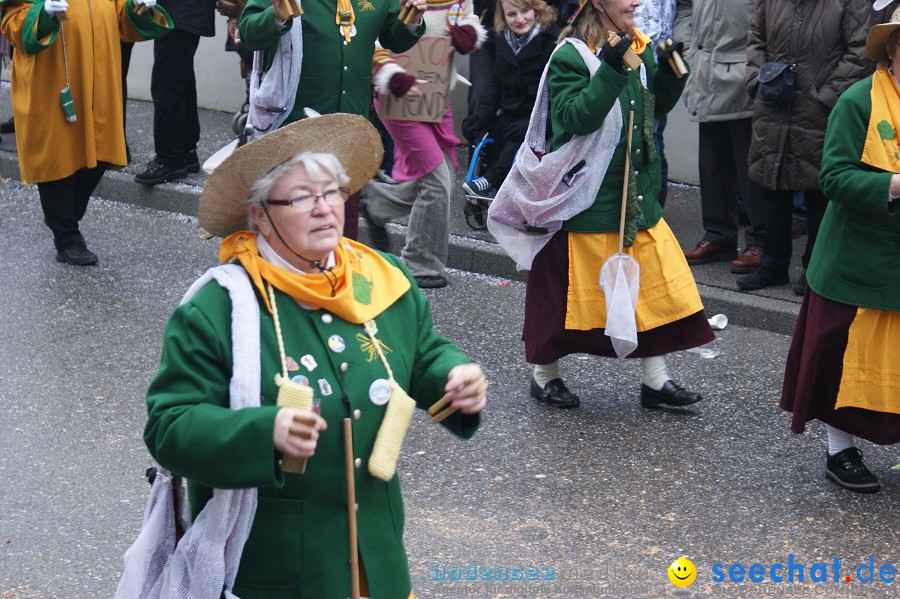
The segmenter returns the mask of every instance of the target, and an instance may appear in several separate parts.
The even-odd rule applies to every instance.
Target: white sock
[[[667,370],[665,356],[655,356],[641,359],[642,373],[642,383],[653,390],[661,390],[665,382],[671,378]]]
[[[542,389],[545,387],[546,383],[555,378],[560,378],[559,365],[559,361],[557,361],[552,363],[544,365],[534,365],[534,380]]]
[[[826,428],[828,441],[828,453],[833,456],[842,451],[855,446],[853,436],[846,432],[836,428],[830,425],[826,424]]]

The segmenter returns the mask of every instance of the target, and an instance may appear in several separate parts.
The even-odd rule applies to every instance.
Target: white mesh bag
[[[125,553],[123,574],[115,595],[116,599],[218,599],[224,595],[227,599],[237,599],[231,592],[236,576],[242,551],[250,532],[257,505],[257,488],[217,490],[175,546],[175,520],[181,514],[180,479],[161,467],[153,484],[138,538]],[[259,307],[246,272],[239,265],[223,265],[209,270],[191,286],[182,301],[187,301],[195,292],[212,279],[228,290],[232,305],[233,373],[229,389],[232,410],[259,406],[260,370],[259,355]]]
[[[621,106],[618,99],[599,130],[583,136],[575,136],[557,150],[547,153],[546,133],[549,114],[549,99],[546,80],[550,64],[549,60],[541,78],[537,97],[525,138],[510,172],[490,205],[487,224],[489,230],[503,249],[515,262],[518,270],[529,270],[535,256],[568,219],[590,207],[594,201],[622,132]],[[579,52],[593,77],[601,62],[580,39],[566,38],[554,51],[570,42]]]
[[[289,33],[280,37],[269,70],[264,69],[265,52],[261,51],[254,52],[253,63],[250,82],[248,122],[253,126],[253,137],[275,130],[286,120],[293,108],[300,79],[302,58],[302,36],[301,17],[295,17],[292,21],[292,26]]]

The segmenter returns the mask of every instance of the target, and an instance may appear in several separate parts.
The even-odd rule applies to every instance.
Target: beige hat
[[[302,152],[329,153],[335,155],[346,171],[350,179],[348,186],[352,194],[358,191],[373,177],[382,161],[383,147],[378,132],[368,120],[358,115],[338,113],[302,119],[267,134],[237,149],[215,169],[207,181],[199,200],[198,217],[200,226],[213,235],[224,238],[237,231],[247,228],[248,214],[247,202],[254,184],[272,170]]]
[[[873,60],[881,62],[890,60],[885,45],[886,40],[890,37],[892,33],[900,27],[900,7],[894,10],[889,22],[873,26],[869,31],[866,42],[866,50],[868,57]]]

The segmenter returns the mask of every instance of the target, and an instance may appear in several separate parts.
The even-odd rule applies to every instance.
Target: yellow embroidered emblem
[[[358,0],[357,3],[360,11],[374,11],[375,9],[373,4],[367,0]]]
[[[368,336],[361,333],[357,333],[356,338],[360,343],[360,350],[367,355],[366,362],[372,362],[377,357],[378,353],[377,349]],[[392,350],[380,340],[375,339],[385,353],[392,353]]]

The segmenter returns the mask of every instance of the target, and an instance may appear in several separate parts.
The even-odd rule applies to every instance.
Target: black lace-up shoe
[[[79,243],[68,248],[58,251],[56,255],[56,261],[78,266],[85,266],[96,265],[98,262],[98,257],[86,247],[83,243]]]
[[[142,184],[151,186],[186,177],[188,173],[188,166],[173,166],[161,164],[155,160],[151,160],[148,164],[146,170],[135,176],[135,181]]]
[[[188,158],[186,166],[188,173],[198,173],[201,167],[198,156],[196,150],[194,150],[188,153]]]
[[[534,398],[553,406],[560,408],[573,408],[580,405],[580,400],[578,396],[570,392],[561,378],[556,378],[547,382],[543,389],[533,378],[530,384],[530,395]]]
[[[646,408],[658,407],[662,404],[679,407],[690,405],[701,401],[702,397],[699,393],[689,392],[671,380],[667,380],[660,390],[655,390],[645,385],[641,384],[641,405]]]
[[[432,289],[443,288],[448,285],[448,280],[444,277],[440,275],[417,275],[413,277],[419,288],[426,289]]]
[[[826,477],[843,487],[856,492],[866,493],[879,491],[880,487],[877,477],[866,467],[862,460],[862,453],[857,447],[851,447],[836,454],[828,456],[826,462]]]
[[[737,278],[736,281],[738,288],[744,291],[751,291],[760,290],[772,286],[784,285],[789,283],[789,278],[787,273],[776,272],[763,267],[760,267],[752,272]]]

